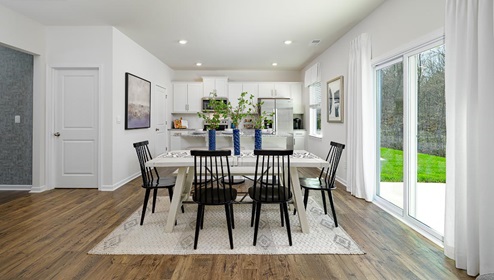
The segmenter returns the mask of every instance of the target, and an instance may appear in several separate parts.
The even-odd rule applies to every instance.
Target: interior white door
[[[55,96],[54,130],[53,135],[55,143],[55,188],[98,188],[98,134],[99,112],[98,108],[99,88],[99,70],[95,68],[72,68],[68,69],[59,69],[55,70],[54,98]]]
[[[167,139],[166,120],[166,107],[167,95],[166,88],[156,85],[154,93],[153,104],[153,121],[155,128],[154,157],[167,151],[168,143]]]

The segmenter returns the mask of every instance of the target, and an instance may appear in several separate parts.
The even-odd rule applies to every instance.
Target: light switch
[[[15,123],[20,123],[20,115],[15,115]]]
[[[120,115],[117,115],[116,118],[116,123],[119,124],[121,123],[121,119]]]

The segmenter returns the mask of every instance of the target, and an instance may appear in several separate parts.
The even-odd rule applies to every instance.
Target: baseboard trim
[[[137,177],[141,175],[139,171],[138,173],[132,175],[112,185],[102,185],[99,189],[99,191],[114,191],[131,181]]]
[[[32,187],[31,185],[0,185],[0,191],[29,191],[33,188]]]
[[[345,191],[346,189],[347,183],[345,179],[344,181],[341,177],[337,176],[336,176],[335,180],[336,178],[336,180],[339,184],[344,186],[345,187]]]
[[[45,185],[41,186],[34,186],[31,188],[30,193],[40,193],[46,191],[51,190],[54,188],[50,188]]]

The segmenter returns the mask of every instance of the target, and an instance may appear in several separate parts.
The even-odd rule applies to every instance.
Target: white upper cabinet
[[[259,92],[258,97],[261,98],[291,98],[290,91],[290,83],[259,83]]]
[[[173,83],[173,113],[196,113],[197,111],[201,111],[201,99],[203,95],[203,83],[185,83]]]
[[[235,82],[231,82],[229,83],[228,84],[228,99],[230,103],[231,103],[233,107],[237,107],[238,105],[238,100],[240,97],[242,92],[246,92],[248,93],[245,97],[245,99],[249,99],[251,94],[254,96],[254,102],[258,101],[257,100],[258,90],[258,83],[247,83]]]
[[[302,84],[298,82],[294,83],[290,83],[290,91],[291,97],[293,104],[293,113],[296,114],[304,114],[304,109],[302,97]]]
[[[242,83],[231,83],[231,81],[228,85],[228,100],[232,105],[233,107],[237,107],[238,105],[238,99],[243,91],[242,87]]]
[[[209,97],[211,92],[216,92],[217,97],[223,97],[227,98],[228,96],[228,78],[226,77],[203,77],[203,96],[205,97]]]

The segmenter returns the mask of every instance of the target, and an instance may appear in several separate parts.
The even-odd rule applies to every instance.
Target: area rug
[[[290,219],[292,234],[293,246],[289,246],[286,228],[281,226],[280,214],[278,205],[263,205],[258,236],[257,246],[253,246],[253,238],[254,230],[250,225],[252,204],[234,204],[235,229],[233,231],[234,250],[230,249],[229,245],[224,206],[206,206],[204,228],[200,232],[197,251],[193,249],[197,204],[185,204],[185,213],[178,212],[177,217],[177,223],[172,233],[165,233],[165,224],[170,204],[167,197],[158,197],[156,213],[151,213],[151,209],[147,209],[144,225],[140,226],[141,209],[137,209],[128,219],[91,250],[88,254],[99,254],[120,255],[124,254],[137,255],[143,254],[164,255],[209,254],[360,254],[364,253],[340,225],[336,229],[332,219],[329,215],[325,215],[323,210],[311,197],[308,202],[307,213],[310,230],[309,234],[302,233],[298,217],[291,212]]]

